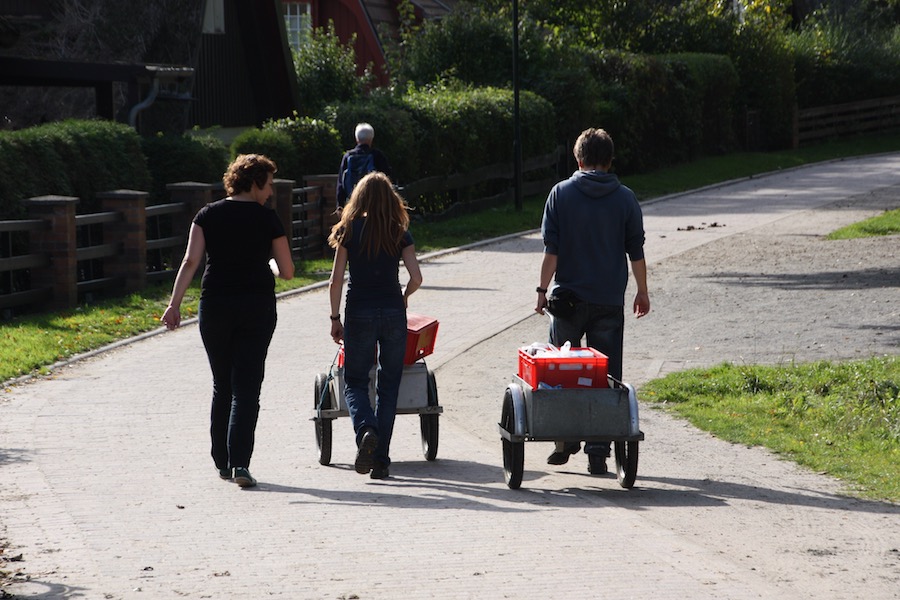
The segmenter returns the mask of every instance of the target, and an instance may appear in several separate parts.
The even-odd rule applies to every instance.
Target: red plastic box
[[[433,318],[413,313],[407,313],[408,329],[404,365],[414,364],[417,360],[433,353],[439,322]],[[343,345],[339,349],[337,360],[337,367],[344,367],[344,350]]]
[[[533,389],[537,389],[539,384],[543,383],[551,387],[576,388],[603,388],[608,387],[607,375],[608,371],[608,357],[602,353],[592,348],[571,348],[570,353],[589,353],[591,356],[532,356],[523,350],[519,348],[518,357],[519,377],[529,384]]]
[[[404,364],[408,365],[413,364],[419,359],[432,354],[434,350],[435,341],[439,323],[435,318],[407,312],[408,331]]]

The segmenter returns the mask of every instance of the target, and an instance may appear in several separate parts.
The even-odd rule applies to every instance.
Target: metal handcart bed
[[[426,460],[434,461],[437,457],[439,434],[439,415],[444,411],[439,404],[435,375],[426,365],[424,357],[432,353],[438,324],[434,319],[408,313],[409,329],[404,369],[398,395],[397,414],[419,414],[423,454]],[[344,397],[344,372],[341,347],[337,352],[328,371],[316,375],[313,418],[320,465],[331,464],[332,444],[332,420],[350,415]],[[369,380],[369,396],[374,408],[375,404],[376,367],[372,367]]]
[[[521,485],[524,469],[524,441],[610,442],[614,449],[617,479],[622,488],[632,488],[636,478],[638,462],[638,442],[645,440],[639,426],[637,397],[633,386],[605,375],[605,362],[602,376],[606,377],[608,387],[566,387],[559,389],[536,389],[519,374],[514,377],[505,390],[498,429],[501,437],[505,481],[510,489],[518,489]]]

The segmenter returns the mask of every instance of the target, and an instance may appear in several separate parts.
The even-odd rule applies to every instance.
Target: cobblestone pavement
[[[560,469],[544,465],[545,446],[528,447],[524,489],[510,491],[503,482],[499,440],[494,429],[503,388],[487,373],[514,366],[516,335],[528,340],[540,327],[532,309],[541,248],[539,236],[532,233],[423,258],[424,288],[412,297],[410,309],[440,320],[437,348],[426,362],[436,372],[442,416],[438,461],[424,461],[416,416],[398,416],[390,480],[377,481],[355,474],[349,418],[335,421],[332,466],[319,466],[311,418],[315,375],[328,369],[336,350],[329,337],[327,293],[320,287],[284,297],[279,303],[279,324],[270,350],[252,471],[260,485],[249,491],[219,480],[208,453],[209,370],[196,326],[142,338],[75,361],[46,377],[7,387],[0,396],[0,537],[9,540],[8,556],[22,553],[21,576],[5,590],[20,597],[109,599],[166,598],[548,598],[650,596],[660,599],[856,598],[834,580],[846,576],[816,561],[830,551],[827,540],[801,555],[807,575],[793,575],[787,555],[747,558],[758,553],[751,540],[722,544],[749,521],[765,520],[776,505],[791,504],[797,510],[777,524],[785,532],[828,511],[868,519],[873,536],[857,544],[897,544],[898,512],[893,506],[842,499],[837,484],[814,490],[794,490],[792,481],[770,481],[762,503],[750,494],[770,472],[742,474],[712,494],[699,479],[679,486],[653,460],[640,469],[635,490],[622,490],[611,477],[587,477],[581,464]],[[645,205],[648,261],[674,258],[727,237],[755,231],[855,195],[900,184],[900,153],[781,172],[661,200]],[[693,443],[710,437],[647,410],[645,444]],[[712,484],[736,476],[724,467],[746,459],[743,448],[717,444],[712,455],[691,456]],[[866,583],[868,598],[897,598],[900,559],[887,548],[879,555],[884,571]],[[679,366],[650,352],[625,359],[638,382]],[[709,533],[675,526],[679,515]],[[787,465],[779,465],[779,477],[797,476]],[[695,226],[726,222],[728,227]]]

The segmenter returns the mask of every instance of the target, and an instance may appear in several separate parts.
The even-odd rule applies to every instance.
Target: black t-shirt
[[[274,211],[255,202],[238,201],[223,199],[209,204],[199,210],[193,222],[203,229],[206,246],[207,262],[201,284],[201,297],[246,294],[274,294],[274,277],[268,264],[272,254],[272,240],[285,235],[283,225]]]
[[[350,312],[355,308],[393,308],[404,310],[404,305],[401,287],[399,281],[399,262],[401,258],[402,249],[414,243],[409,231],[404,232],[397,253],[392,255],[381,251],[369,257],[361,236],[364,230],[365,218],[353,220],[351,238],[342,245],[348,250],[349,278],[346,300],[346,312]]]

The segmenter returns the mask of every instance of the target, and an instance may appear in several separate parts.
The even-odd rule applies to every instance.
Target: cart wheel
[[[638,464],[638,441],[614,441],[615,453],[615,458],[618,483],[624,488],[629,488],[633,487],[636,477]]]
[[[319,463],[322,465],[329,465],[331,461],[332,445],[332,419],[314,417],[316,440],[319,453]],[[321,373],[316,376],[315,387],[314,408],[325,410],[333,408],[326,374]]]
[[[509,489],[517,489],[521,486],[524,468],[524,442],[512,442],[502,437],[504,477]],[[515,424],[516,420],[515,409],[510,388],[507,387],[504,397],[500,424],[507,432],[515,432]]]
[[[424,456],[427,461],[434,461],[437,456],[439,433],[439,414],[436,413],[432,414],[420,414],[420,425],[422,440],[422,447]],[[431,370],[427,370],[427,405],[430,407],[438,407],[438,396],[436,382],[434,374]]]

